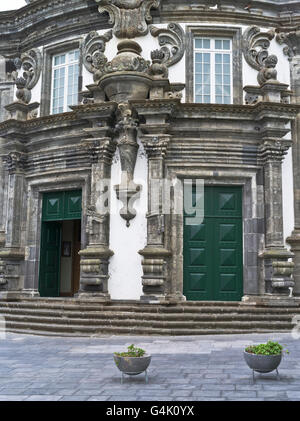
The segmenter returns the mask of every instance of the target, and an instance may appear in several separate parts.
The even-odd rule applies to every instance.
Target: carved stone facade
[[[299,306],[300,288],[300,87],[300,11],[290,2],[293,21],[285,13],[285,8],[277,1],[256,1],[257,7],[245,11],[244,2],[227,0],[216,8],[208,1],[186,7],[185,1],[136,0],[50,1],[30,1],[23,11],[17,11],[18,27],[9,14],[0,14],[0,29],[6,27],[0,46],[6,68],[0,74],[0,90],[10,88],[9,101],[1,101],[0,150],[0,299],[14,299],[45,294],[40,267],[44,250],[44,229],[56,226],[64,236],[68,220],[78,227],[80,240],[72,233],[72,283],[78,274],[79,285],[72,295],[85,300],[133,299],[151,303],[179,303],[187,298],[186,254],[189,246],[200,268],[200,239],[187,246],[183,191],[175,189],[186,180],[203,180],[204,188],[240,188],[242,263],[238,280],[242,291],[239,300],[267,305]],[[230,41],[230,103],[198,102],[195,98],[203,93],[197,81],[202,75],[196,60],[195,43],[197,39]],[[51,98],[56,87],[53,72],[53,57],[64,57],[69,50],[78,50],[79,86],[78,98],[69,104],[68,112],[49,114]],[[80,192],[81,208],[73,219],[65,216],[65,208],[75,206],[75,201],[64,202],[68,192]],[[62,197],[63,212],[57,207],[57,219],[47,214],[45,198],[50,196],[49,209],[55,208],[57,197]],[[289,232],[288,212],[294,203],[295,223]],[[210,77],[210,92],[218,89],[216,79]],[[234,223],[225,220],[223,229]],[[69,242],[60,237],[58,245]],[[288,65],[291,70],[291,81],[287,75]],[[292,148],[293,169],[289,153]],[[56,258],[68,258],[67,253]],[[74,247],[80,241],[80,250]]]

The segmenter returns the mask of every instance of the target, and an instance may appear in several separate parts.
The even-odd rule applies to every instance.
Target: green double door
[[[62,222],[66,220],[72,220],[81,219],[81,206],[82,198],[81,190],[47,193],[43,195],[42,219],[41,240],[40,260],[39,283],[39,291],[41,297],[58,297],[60,294],[60,273],[61,253],[62,231]]]
[[[203,222],[196,225],[187,225],[189,215],[184,215],[184,294],[188,300],[227,301],[240,301],[243,294],[243,259],[242,230],[242,187],[204,186],[204,217]],[[196,192],[195,187],[192,191],[193,204],[196,205]]]

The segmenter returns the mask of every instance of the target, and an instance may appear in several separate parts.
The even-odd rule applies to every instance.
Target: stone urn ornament
[[[280,364],[284,353],[289,353],[289,350],[284,350],[282,345],[277,342],[268,341],[268,342],[264,344],[252,345],[246,347],[244,351],[244,358],[247,364],[252,371],[253,377],[253,382],[255,382],[255,372],[262,373],[268,373],[276,370],[277,375],[277,379],[280,379],[278,369],[278,367]]]
[[[147,369],[150,364],[151,360],[151,355],[147,354],[146,351],[140,348],[136,347],[133,344],[127,347],[127,352],[120,352],[122,353],[114,352],[114,360],[116,365],[121,372],[122,373],[121,378],[121,384],[123,384],[124,374],[131,376],[139,375],[145,371],[145,382],[148,383],[148,378]]]

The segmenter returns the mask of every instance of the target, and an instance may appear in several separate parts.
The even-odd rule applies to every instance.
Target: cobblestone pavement
[[[7,333],[5,339],[0,339],[0,401],[180,401],[241,400],[300,401],[300,339],[293,339],[290,334],[262,334],[179,337],[170,337],[112,336],[88,338],[52,337]],[[243,359],[243,348],[248,344],[264,342],[269,339],[276,340],[286,345],[290,352],[283,360],[279,368],[280,380],[276,379],[275,372],[263,375],[257,374],[255,384],[252,383],[252,373]],[[132,343],[147,350],[153,357],[148,371],[149,383],[145,383],[144,375],[126,377],[122,385],[120,381],[120,373],[114,363],[112,355],[114,351],[124,351]]]

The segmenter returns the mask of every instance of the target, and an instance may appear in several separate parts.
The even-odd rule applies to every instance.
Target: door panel
[[[238,187],[223,187],[207,186],[204,190],[205,197],[204,206],[204,222],[199,225],[184,225],[184,293],[188,300],[240,301],[243,293],[242,236],[242,189]],[[190,214],[184,218],[190,218]],[[192,195],[195,196],[195,190]]]
[[[61,242],[61,224],[56,222],[42,222],[41,249],[40,264],[39,287],[40,297],[58,297],[60,292],[60,264]]]

